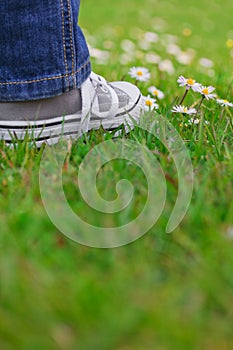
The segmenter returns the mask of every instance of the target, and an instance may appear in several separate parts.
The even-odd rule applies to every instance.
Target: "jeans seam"
[[[74,60],[75,60],[74,50],[73,39],[72,22],[71,9],[71,5],[70,0],[67,0],[68,11],[69,23],[70,42],[71,51],[72,65],[72,74],[74,77],[75,73],[75,64]]]
[[[26,84],[37,83],[37,82],[53,80],[58,79],[66,78],[72,76],[73,76],[81,71],[84,67],[90,63],[89,58],[79,69],[75,71],[70,74],[60,75],[52,77],[50,77],[38,79],[26,81],[14,82],[8,82],[0,83],[0,86],[5,85],[11,85]]]
[[[68,70],[67,55],[66,50],[65,33],[65,22],[64,11],[64,7],[63,0],[60,0],[61,11],[62,21],[62,36],[63,46],[64,58],[64,62],[66,70],[66,74],[68,74]]]

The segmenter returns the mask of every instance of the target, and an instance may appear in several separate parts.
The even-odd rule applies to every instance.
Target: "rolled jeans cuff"
[[[0,101],[22,101],[49,98],[80,87],[90,74],[91,68],[88,48],[82,32],[78,25],[79,1],[75,0],[50,0],[46,1],[36,0],[2,0],[0,3],[0,35],[1,39],[0,46]]]

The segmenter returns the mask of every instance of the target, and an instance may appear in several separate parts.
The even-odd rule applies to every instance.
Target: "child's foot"
[[[142,97],[139,89],[135,86],[127,82],[122,81],[109,83],[103,78],[94,73],[82,84],[81,88],[51,99],[36,101],[8,103],[0,103],[0,139],[4,139],[8,143],[12,142],[12,139],[22,139],[28,134],[30,139],[35,140],[38,147],[44,142],[51,144],[57,142],[62,135],[69,137],[76,138],[91,129],[98,129],[101,125],[106,129],[113,129],[122,124],[133,126],[133,120],[138,121],[142,108]]]

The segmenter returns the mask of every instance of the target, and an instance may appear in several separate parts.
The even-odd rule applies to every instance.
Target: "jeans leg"
[[[47,98],[55,96],[80,87],[90,74],[91,70],[89,58],[89,53],[86,42],[81,30],[78,25],[78,17],[80,0],[0,0],[0,101],[23,101]]]

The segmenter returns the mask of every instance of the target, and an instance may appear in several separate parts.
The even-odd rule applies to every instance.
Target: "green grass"
[[[93,60],[93,69],[110,80],[123,77],[132,82],[127,73],[130,66],[139,64],[150,69],[152,77],[150,82],[139,85],[145,95],[149,85],[155,84],[165,92],[166,98],[160,102],[160,110],[178,130],[188,149],[193,163],[195,178],[193,198],[187,214],[180,226],[169,236],[165,230],[177,193],[176,187],[177,175],[176,169],[165,147],[156,139],[137,128],[125,137],[131,140],[138,140],[150,149],[156,148],[161,166],[168,179],[168,193],[165,209],[156,225],[144,236],[132,244],[116,249],[98,249],[85,247],[71,241],[59,232],[48,217],[42,203],[39,187],[39,165],[43,149],[39,151],[23,143],[16,149],[7,148],[2,142],[0,148],[0,214],[1,224],[0,247],[0,350],[45,350],[49,349],[80,350],[130,350],[154,349],[162,350],[205,349],[224,350],[233,349],[233,337],[232,333],[233,313],[232,301],[233,295],[233,242],[230,234],[233,230],[233,169],[232,112],[226,110],[220,118],[221,110],[214,102],[204,102],[202,112],[209,125],[200,133],[200,126],[186,127],[180,117],[169,113],[169,107],[177,96],[181,97],[183,90],[177,87],[176,79],[179,75],[192,76],[204,84],[215,86],[219,95],[232,100],[232,59],[225,43],[228,38],[233,38],[232,27],[232,1],[199,1],[182,3],[176,0],[171,1],[139,0],[108,2],[101,0],[84,0],[81,9],[80,22],[90,36],[94,37],[92,45],[104,51],[108,45],[113,45],[108,63],[104,66]],[[125,39],[131,39],[137,46],[143,32],[153,31],[159,17],[165,21],[159,35],[164,38],[164,33],[178,35],[178,43],[184,51],[187,47],[195,49],[196,55],[192,64],[188,66],[179,64],[171,57],[176,71],[174,75],[161,74],[156,65],[145,62],[146,51],[137,48],[135,60],[124,65],[119,63],[119,58],[122,54],[121,42]],[[95,145],[112,138],[111,134],[100,130],[82,138],[73,144],[64,174],[64,188],[70,204],[79,215],[94,224],[106,226],[119,224],[122,218],[118,215],[101,214],[88,208],[82,200],[77,184],[77,169],[84,157]],[[122,160],[110,162],[99,177],[98,188],[105,199],[115,199],[115,183],[122,178],[132,179],[135,187],[134,203],[124,215],[126,221],[136,216],[146,201],[146,183],[143,172]],[[206,57],[214,61],[214,72],[200,66],[198,62],[200,57]],[[150,51],[156,52],[164,58],[168,57],[161,43],[152,45]],[[186,38],[182,33],[184,28],[190,28],[193,34]],[[187,103],[198,101],[197,95],[189,95]]]

